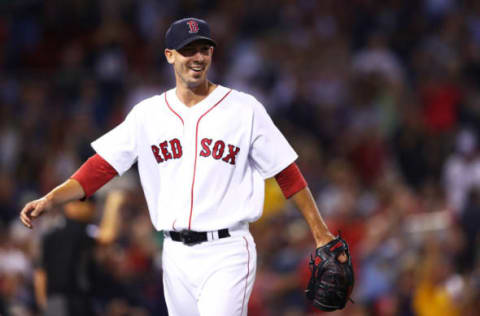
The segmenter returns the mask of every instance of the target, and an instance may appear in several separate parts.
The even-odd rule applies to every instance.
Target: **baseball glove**
[[[311,303],[316,307],[324,311],[334,311],[338,309],[343,309],[350,297],[354,284],[354,275],[347,243],[339,236],[327,244],[316,249],[314,257],[312,254],[310,265],[312,272],[306,292],[306,297],[313,302]],[[337,258],[344,252],[347,257],[347,261],[343,263],[339,262]]]

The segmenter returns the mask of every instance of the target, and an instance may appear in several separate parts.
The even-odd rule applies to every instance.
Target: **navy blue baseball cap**
[[[183,18],[185,19],[178,20],[172,23],[168,29],[165,36],[166,48],[178,50],[192,42],[198,40],[205,40],[209,42],[212,46],[216,46],[215,41],[211,37],[210,28],[206,21],[200,19],[194,18]]]

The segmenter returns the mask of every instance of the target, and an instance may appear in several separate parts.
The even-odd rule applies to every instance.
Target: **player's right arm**
[[[20,218],[23,224],[28,228],[32,228],[32,221],[55,206],[77,199],[87,198],[90,196],[115,176],[123,173],[130,168],[137,158],[136,141],[137,117],[133,109],[123,122],[109,132],[92,143],[92,146],[97,153],[87,160],[77,172],[72,177],[40,199],[27,203],[20,213]]]
[[[73,200],[81,199],[86,195],[82,187],[78,181],[74,179],[69,179],[41,198],[30,202],[26,204],[20,213],[20,219],[25,226],[29,228],[33,228],[32,222],[39,217],[45,212],[50,210],[54,207]]]
[[[50,210],[54,207],[71,201],[85,198],[90,196],[119,173],[105,160],[100,155],[96,154],[90,158],[73,174],[71,178],[66,181],[41,198],[27,203],[20,213],[20,218],[23,224],[29,228],[33,228],[32,222],[45,212]]]

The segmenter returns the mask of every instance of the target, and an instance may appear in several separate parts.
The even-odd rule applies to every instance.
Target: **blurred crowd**
[[[173,20],[194,15],[208,21],[217,44],[210,77],[211,81],[253,94],[262,102],[299,154],[299,165],[333,234],[339,232],[349,242],[356,272],[355,303],[330,315],[373,316],[434,316],[478,315],[480,304],[480,1],[471,0],[321,0],[265,0],[261,1],[153,0],[19,0],[0,3],[0,315],[42,315],[33,290],[33,272],[38,262],[39,243],[54,215],[46,216],[32,232],[21,226],[17,215],[26,201],[41,196],[66,179],[93,153],[89,143],[119,123],[136,102],[175,86],[173,73],[163,56],[165,30]],[[124,178],[128,185],[119,185],[128,197],[121,211],[122,224],[115,242],[100,249],[95,257],[100,272],[97,279],[103,289],[98,290],[94,308],[98,315],[165,315],[160,266],[162,235],[153,230],[135,171]],[[249,306],[249,316],[289,316],[322,314],[309,306],[303,295],[309,273],[309,256],[315,244],[299,212],[284,198],[273,180],[268,180],[264,216],[251,227],[259,252],[257,278]],[[101,192],[96,202],[100,219],[104,200]]]

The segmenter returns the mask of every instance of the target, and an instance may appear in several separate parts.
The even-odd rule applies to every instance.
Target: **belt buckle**
[[[180,233],[180,235],[181,239],[184,244],[189,246],[201,243],[201,241],[199,241],[194,231],[190,230],[182,230]]]

